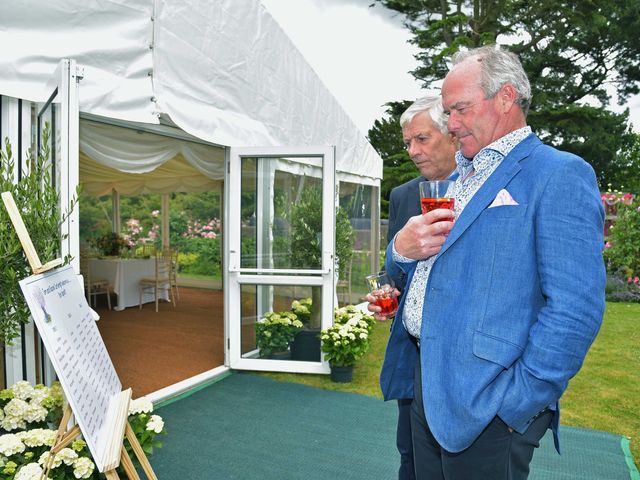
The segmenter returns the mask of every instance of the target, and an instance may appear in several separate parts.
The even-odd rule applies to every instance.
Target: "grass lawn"
[[[571,382],[561,401],[563,424],[625,435],[631,439],[631,449],[636,465],[640,466],[640,304],[608,303],[603,326],[586,359],[583,368]],[[266,376],[282,381],[301,383],[327,389],[352,392],[382,398],[377,381],[389,332],[389,324],[378,322],[373,331],[371,349],[356,366],[352,383],[340,384],[331,382],[329,376],[304,374],[261,373]]]

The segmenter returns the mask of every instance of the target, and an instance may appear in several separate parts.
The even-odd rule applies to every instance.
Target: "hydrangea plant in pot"
[[[331,367],[331,379],[336,382],[345,383],[352,381],[353,368],[357,361],[368,351],[370,343],[369,337],[374,321],[373,317],[363,313],[353,306],[347,306],[335,310],[334,325],[327,329],[321,331],[322,351]]]
[[[281,358],[290,355],[289,348],[291,343],[297,332],[303,325],[297,317],[295,313],[288,311],[282,312],[266,312],[262,318],[255,324],[256,332],[256,345],[260,350],[261,357]]]
[[[313,306],[311,297],[293,301],[291,305],[291,311],[295,313],[300,321],[302,322],[303,326],[296,334],[291,346],[291,358],[295,360],[319,362],[321,358],[320,343],[320,328],[309,328]]]

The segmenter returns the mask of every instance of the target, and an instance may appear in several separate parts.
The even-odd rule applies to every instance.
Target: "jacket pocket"
[[[479,331],[475,331],[473,341],[473,352],[475,356],[495,363],[507,369],[522,355],[524,349],[518,345],[503,339],[487,335]]]
[[[520,217],[524,216],[527,209],[526,203],[521,205],[503,205],[491,207],[486,208],[482,214],[484,216],[495,218],[509,218]]]

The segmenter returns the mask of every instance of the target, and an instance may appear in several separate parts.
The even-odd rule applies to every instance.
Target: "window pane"
[[[322,233],[322,184],[321,169],[322,161],[321,157],[289,158],[255,158],[243,157],[242,162],[241,203],[241,266],[245,268],[286,269],[321,269]]]
[[[287,285],[254,285],[244,284],[241,288],[242,321],[241,336],[241,354],[243,358],[257,358],[320,362],[320,340],[319,339],[320,325],[321,287]],[[318,305],[317,311],[312,305]]]

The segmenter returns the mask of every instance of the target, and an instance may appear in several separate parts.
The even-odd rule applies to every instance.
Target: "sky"
[[[390,101],[414,99],[434,91],[424,88],[409,74],[419,65],[414,56],[418,49],[408,43],[411,34],[402,26],[402,17],[378,4],[369,9],[374,0],[260,0],[288,35],[360,130],[365,136],[375,120],[383,117],[385,112],[384,104]],[[640,132],[640,96],[635,96],[628,102],[635,131]],[[621,111],[623,107],[613,106],[614,111]]]
[[[402,28],[402,20],[387,9],[379,5],[369,9],[372,0],[261,0],[269,12],[285,31],[363,134],[367,133],[375,120],[381,118],[385,113],[384,103],[396,100],[414,99],[426,93],[408,72],[416,68],[418,64],[412,56],[417,50],[406,42],[410,38],[408,30]]]

